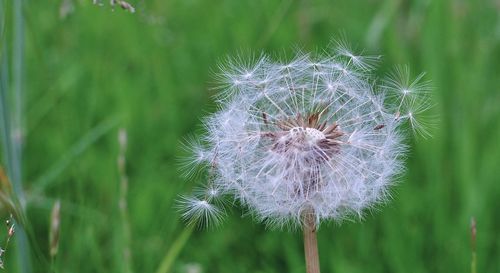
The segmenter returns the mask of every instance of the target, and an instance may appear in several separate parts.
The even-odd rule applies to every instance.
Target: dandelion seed
[[[209,201],[204,199],[200,199],[196,197],[188,197],[182,196],[178,202],[179,208],[182,214],[183,219],[190,225],[195,225],[206,228],[211,226],[215,226],[220,223],[223,211],[209,202]]]

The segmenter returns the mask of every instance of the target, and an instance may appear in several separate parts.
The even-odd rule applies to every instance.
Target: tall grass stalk
[[[169,273],[173,264],[180,252],[187,242],[191,235],[195,227],[195,225],[191,225],[184,229],[183,231],[178,238],[174,241],[172,245],[162,260],[156,272],[157,273]]]
[[[23,135],[22,125],[23,115],[22,117],[23,108],[22,104],[23,98],[23,74],[24,52],[24,33],[23,0],[13,1],[12,10],[13,17],[12,22],[13,39],[12,60],[12,76],[13,82],[11,86],[9,84],[9,70],[7,56],[7,40],[5,36],[1,37],[3,44],[1,58],[0,96],[1,116],[0,126],[3,142],[4,161],[7,166],[7,171],[13,186],[15,197],[21,207],[20,210],[24,212],[25,206],[25,199],[22,186],[22,147]],[[30,260],[28,239],[23,225],[17,225],[16,238],[16,247],[19,271],[23,273],[28,273],[32,271]],[[4,2],[0,1],[0,12],[3,16],[4,10]],[[13,91],[9,94],[8,89]],[[5,16],[1,17],[5,20]]]
[[[476,233],[477,235],[476,221],[474,217],[472,218],[471,219],[471,249],[472,253],[471,258],[471,273],[477,273],[477,263],[476,244]]]
[[[55,183],[57,177],[79,156],[98,140],[117,125],[119,119],[112,117],[103,121],[97,125],[80,138],[75,144],[73,144],[65,154],[34,181],[33,183],[32,194],[37,195],[42,194],[45,189]]]
[[[52,207],[50,220],[49,241],[49,252],[51,260],[50,263],[50,272],[56,272],[55,260],[57,256],[59,245],[60,232],[61,220],[61,203],[59,198]]]
[[[122,261],[123,263],[122,268],[123,272],[128,273],[133,273],[132,258],[132,254],[130,245],[131,243],[131,232],[127,202],[128,184],[128,177],[126,173],[126,161],[127,139],[127,132],[124,128],[120,128],[118,135],[119,149],[119,153],[117,161],[119,176],[120,183],[119,190],[119,199],[118,204],[120,212],[120,217],[122,229],[122,248],[121,246],[122,254]]]

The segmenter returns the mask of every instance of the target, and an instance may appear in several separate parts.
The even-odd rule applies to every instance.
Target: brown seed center
[[[306,116],[298,115],[294,118],[274,123],[279,130],[275,132],[267,132],[263,134],[272,140],[272,150],[278,153],[285,155],[291,153],[303,153],[304,160],[318,163],[330,159],[331,156],[339,151],[341,142],[339,138],[344,135],[336,123],[327,125],[327,121],[320,122],[320,117],[318,113],[314,113]]]

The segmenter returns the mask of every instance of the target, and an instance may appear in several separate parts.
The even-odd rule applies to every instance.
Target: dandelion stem
[[[314,213],[305,213],[303,217],[303,226],[304,242],[304,246],[306,265],[306,273],[320,273],[319,257],[318,252],[317,239],[316,230],[316,226]]]

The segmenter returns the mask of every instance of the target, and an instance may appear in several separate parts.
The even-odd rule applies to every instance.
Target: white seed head
[[[348,51],[344,44],[340,44],[336,55],[315,59],[302,53],[287,63],[275,62],[264,56],[260,58],[251,65],[234,61],[221,69],[224,87],[218,99],[220,109],[204,121],[207,132],[202,141],[193,148],[195,165],[202,164],[209,173],[207,189],[217,189],[217,194],[231,194],[260,219],[273,226],[300,225],[304,211],[313,212],[318,223],[322,220],[340,221],[350,216],[361,216],[363,210],[388,199],[388,188],[403,168],[402,159],[407,150],[403,140],[405,128],[402,124],[410,124],[418,132],[428,134],[416,116],[429,108],[429,101],[425,96],[429,86],[415,81],[410,81],[408,69],[398,69],[393,78],[378,86],[370,73],[373,66],[370,57],[356,56]],[[184,217],[215,211],[209,204],[185,199],[188,206],[185,210]],[[207,192],[205,200],[210,200],[210,191]]]

